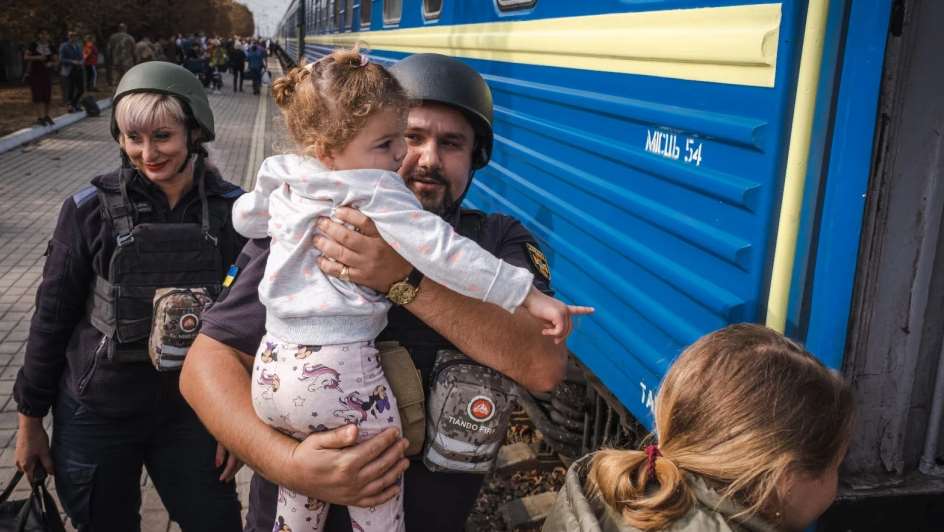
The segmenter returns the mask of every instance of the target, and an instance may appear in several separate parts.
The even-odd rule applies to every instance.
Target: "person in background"
[[[265,57],[264,52],[259,44],[254,42],[249,48],[246,54],[249,72],[253,86],[253,94],[258,95],[260,92],[261,77],[265,66]]]
[[[229,56],[229,67],[233,76],[233,92],[237,91],[242,92],[243,88],[244,73],[246,66],[246,54],[242,48],[241,43],[237,42],[235,43],[229,43],[228,58]]]
[[[109,74],[113,83],[119,83],[125,72],[136,64],[135,49],[135,42],[132,36],[127,33],[127,29],[126,24],[122,23],[118,25],[118,31],[110,36],[106,49],[106,53],[109,67]]]
[[[162,60],[179,64],[180,60],[175,39],[172,37],[164,37],[159,40],[159,45],[163,56]]]
[[[82,45],[78,33],[71,30],[68,34],[68,40],[60,45],[59,50],[60,74],[62,76],[66,102],[70,113],[80,111],[79,103],[85,87],[84,78],[84,67],[82,53]]]
[[[83,59],[85,71],[86,90],[91,91],[96,90],[97,80],[97,68],[99,52],[95,43],[94,36],[90,34],[86,35],[83,50]]]
[[[213,39],[210,41],[209,56],[213,90],[217,93],[221,92],[223,84],[223,80],[222,76],[229,64],[229,59],[225,48],[219,39]]]
[[[138,64],[156,59],[155,46],[146,34],[135,46],[135,55],[137,63]]]
[[[37,40],[29,44],[24,55],[24,60],[27,64],[27,80],[31,93],[31,98],[37,114],[37,124],[42,126],[53,125],[53,121],[49,114],[52,89],[52,72],[56,64],[56,57],[49,39],[49,33],[45,30],[40,30],[37,35]]]
[[[565,476],[565,483],[545,523],[543,532],[639,531],[662,530],[693,531],[800,531],[811,525],[833,502],[837,489],[838,468],[846,453],[854,423],[854,404],[851,389],[841,378],[800,346],[777,332],[755,324],[736,324],[704,336],[686,349],[672,365],[659,388],[654,411],[654,433],[644,450],[603,450],[575,462]]]

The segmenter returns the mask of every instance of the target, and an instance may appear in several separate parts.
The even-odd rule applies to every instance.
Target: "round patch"
[[[467,413],[472,420],[482,423],[489,421],[495,415],[495,406],[492,400],[485,396],[475,396],[469,403],[467,409]]]
[[[180,318],[179,323],[180,330],[187,333],[194,332],[199,326],[200,321],[197,315],[188,313],[184,315]]]

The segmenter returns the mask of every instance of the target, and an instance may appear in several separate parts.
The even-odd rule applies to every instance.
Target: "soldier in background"
[[[149,61],[156,60],[158,55],[156,51],[156,45],[151,41],[147,35],[146,35],[135,45],[134,50],[137,64]]]
[[[111,77],[114,71],[118,77],[111,80],[117,84],[126,71],[136,64],[135,51],[135,42],[132,36],[127,33],[127,26],[122,22],[118,27],[118,31],[110,36],[106,49],[109,67],[109,76]]]

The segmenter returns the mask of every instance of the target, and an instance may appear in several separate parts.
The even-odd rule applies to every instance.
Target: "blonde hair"
[[[275,101],[282,111],[286,125],[293,139],[305,154],[321,158],[336,150],[343,149],[363,127],[371,115],[382,110],[391,109],[405,117],[408,107],[408,101],[404,91],[394,77],[379,64],[370,61],[355,48],[351,50],[338,50],[312,64],[296,67],[273,83],[272,90]]]
[[[746,509],[734,518],[755,515],[773,516],[783,495],[777,491],[788,472],[819,476],[837,463],[852,431],[854,408],[851,390],[845,382],[797,344],[765,326],[738,323],[702,337],[683,352],[663,380],[655,405],[655,431],[661,456],[654,458],[654,476],[650,478],[649,460],[645,451],[605,450],[594,455],[587,481],[589,491],[620,512],[628,524],[642,530],[661,529],[684,516],[695,502],[684,473],[688,472],[703,477],[719,489],[722,500],[732,500]]]
[[[123,135],[133,131],[148,130],[162,123],[174,122],[187,126],[187,117],[182,104],[177,98],[170,95],[150,92],[141,92],[126,95],[119,100],[115,110],[115,119],[119,129]]]

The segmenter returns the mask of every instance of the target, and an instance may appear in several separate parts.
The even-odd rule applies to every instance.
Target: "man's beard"
[[[454,211],[456,204],[452,196],[451,185],[442,174],[439,169],[431,169],[417,168],[411,177],[413,179],[419,178],[423,180],[434,182],[443,186],[441,198],[432,193],[419,192],[418,199],[425,210],[443,217]]]

